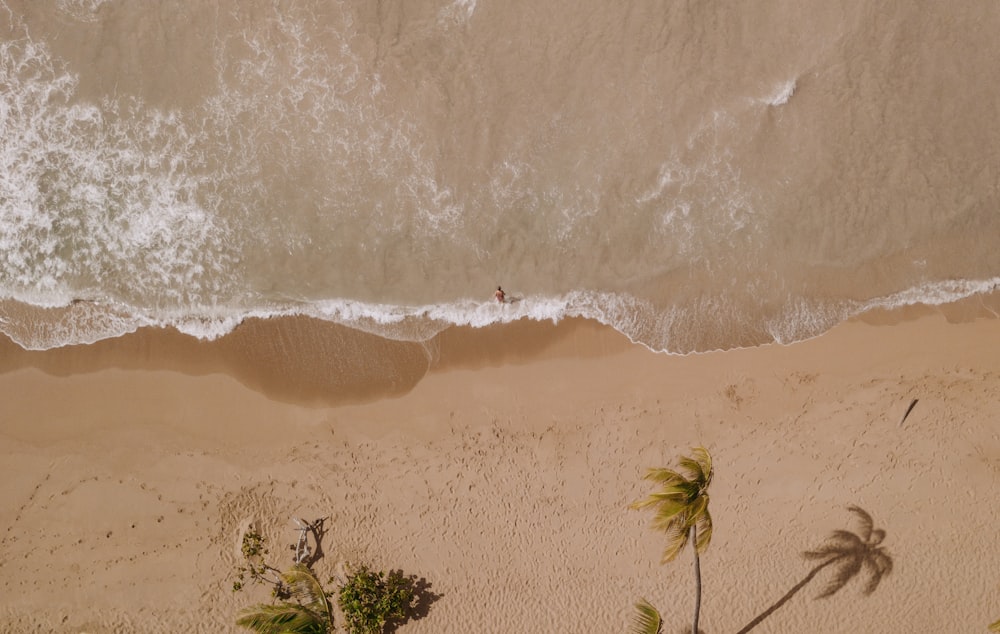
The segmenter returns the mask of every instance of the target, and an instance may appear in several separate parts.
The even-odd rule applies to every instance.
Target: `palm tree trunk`
[[[694,552],[695,591],[695,605],[692,629],[692,634],[699,634],[698,626],[700,613],[701,591],[701,580],[699,555],[697,549],[697,528],[693,524],[690,529],[690,538]]]

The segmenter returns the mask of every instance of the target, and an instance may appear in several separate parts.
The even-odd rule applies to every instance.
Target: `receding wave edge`
[[[226,335],[248,318],[266,319],[293,316],[304,316],[335,323],[392,340],[426,341],[450,326],[483,327],[526,319],[557,322],[566,318],[588,318],[617,330],[634,342],[655,351],[681,354],[776,343],[788,344],[818,336],[844,320],[878,309],[891,310],[916,305],[939,306],[990,293],[1000,287],[1000,277],[977,280],[950,280],[921,284],[889,295],[863,300],[818,300],[792,297],[784,305],[769,311],[738,309],[715,297],[696,304],[658,306],[629,294],[595,291],[577,291],[555,296],[509,294],[511,301],[505,304],[470,298],[447,303],[412,306],[375,303],[341,299],[275,304],[246,309],[216,307],[159,313],[115,303],[76,300],[60,306],[30,304],[17,297],[0,300],[0,331],[24,349],[39,350],[90,343],[121,336],[146,327],[171,327],[197,339],[212,340]]]

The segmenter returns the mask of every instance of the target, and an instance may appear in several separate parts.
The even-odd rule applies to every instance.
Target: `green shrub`
[[[363,565],[350,573],[346,584],[339,591],[338,602],[347,622],[347,628],[350,634],[381,634],[386,624],[398,623],[405,619],[414,599],[413,584],[398,571],[392,571],[387,575],[381,571],[375,572]]]

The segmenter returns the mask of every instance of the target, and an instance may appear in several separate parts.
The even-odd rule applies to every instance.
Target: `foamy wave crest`
[[[97,341],[126,334],[143,327],[172,327],[192,337],[209,341],[224,336],[248,318],[266,319],[293,316],[305,316],[338,324],[389,339],[405,341],[425,341],[451,326],[483,327],[526,319],[557,322],[567,318],[591,319],[615,329],[636,343],[658,352],[687,353],[771,343],[788,344],[818,336],[844,320],[875,309],[894,309],[917,304],[937,306],[951,303],[979,294],[987,294],[1000,288],[1000,277],[981,280],[953,280],[926,284],[864,302],[817,303],[802,299],[789,302],[778,314],[757,324],[744,320],[745,312],[718,298],[706,298],[692,305],[658,306],[627,294],[591,291],[572,292],[556,296],[509,294],[510,303],[469,299],[445,303],[414,306],[374,303],[340,299],[301,304],[274,305],[247,310],[212,307],[180,313],[154,315],[120,305],[109,305],[96,302],[74,302],[57,308],[26,305],[18,302],[0,302],[0,330],[23,348],[38,350]]]
[[[276,5],[253,11],[241,5],[233,14],[247,28],[221,36],[216,45],[219,93],[205,100],[205,113],[215,129],[224,131],[223,143],[232,150],[225,160],[259,188],[253,196],[241,191],[239,198],[250,201],[246,215],[255,242],[283,247],[280,241],[300,239],[286,236],[297,231],[335,233],[338,228],[362,219],[379,228],[380,233],[422,238],[450,235],[466,213],[459,194],[437,174],[433,143],[422,137],[421,127],[406,113],[393,112],[378,72],[368,68],[369,61],[355,51],[357,28],[348,2],[323,3],[322,17],[305,5]],[[274,225],[259,213],[260,208],[316,205],[320,226],[301,229],[293,224]],[[300,200],[301,191],[309,194]]]
[[[110,0],[56,0],[56,5],[61,11],[75,19],[85,22],[94,22],[98,20],[97,13],[99,8]]]
[[[722,140],[737,129],[736,120],[722,113],[714,112],[706,116],[702,122],[690,135],[685,145],[672,147],[668,157],[660,165],[654,183],[635,197],[635,202],[659,220],[653,228],[662,244],[668,244],[688,262],[700,259],[722,240],[729,243],[734,250],[752,248],[760,231],[757,192],[747,182],[734,158],[733,150]]]
[[[12,298],[36,305],[61,305],[74,298],[125,300],[141,297],[152,304],[181,304],[219,293],[218,276],[205,276],[206,270],[219,267],[226,258],[223,237],[227,234],[200,202],[203,188],[212,186],[212,178],[198,167],[204,160],[194,149],[194,136],[178,114],[147,109],[139,103],[75,103],[77,79],[52,59],[45,47],[25,38],[0,44],[0,135],[0,298]]]
[[[903,291],[868,301],[860,304],[856,315],[874,309],[893,309],[911,305],[922,304],[932,306],[939,306],[951,303],[979,294],[987,294],[1000,288],[1000,276],[981,280],[948,280],[928,283],[912,287]]]
[[[35,350],[90,343],[132,332],[142,327],[171,327],[198,339],[211,340],[224,336],[248,318],[266,319],[293,316],[306,316],[339,324],[390,339],[422,342],[451,326],[482,327],[525,319],[556,322],[569,317],[590,318],[614,327],[623,326],[632,331],[632,316],[650,307],[629,297],[611,293],[577,292],[554,297],[510,295],[510,303],[467,299],[449,303],[412,306],[372,303],[348,300],[329,300],[314,303],[264,307],[248,310],[214,307],[191,311],[185,314],[167,312],[156,315],[123,306],[79,301],[56,307],[33,306],[18,302],[0,302],[0,330],[22,347]]]
[[[461,18],[467,21],[472,18],[476,8],[477,0],[454,0],[454,2],[441,10],[440,15],[443,18],[453,18],[451,19]]]
[[[58,307],[43,307],[9,301],[0,301],[0,330],[21,347],[28,350],[42,350],[69,345],[87,344],[124,335],[151,324],[136,316],[126,309],[86,302],[74,302]]]
[[[587,317],[615,327],[621,316],[635,312],[636,301],[632,298],[614,293],[575,292],[557,296],[524,296],[517,293],[508,293],[509,303],[468,299],[457,302],[419,306],[402,306],[337,300],[318,303],[301,312],[316,318],[334,322],[388,338],[406,340],[427,340],[449,326],[483,327],[526,319],[557,322],[567,317]]]
[[[767,104],[771,106],[780,106],[786,104],[794,94],[797,86],[797,81],[793,79],[778,85],[774,90],[774,92],[763,100]]]
[[[892,310],[914,305],[941,306],[960,301],[973,296],[989,294],[1000,288],[1000,276],[981,280],[947,280],[917,285],[896,293],[863,301],[843,302],[821,305],[803,300],[797,300],[789,303],[779,317],[767,321],[767,331],[776,343],[789,344],[817,336],[841,322],[874,310]]]

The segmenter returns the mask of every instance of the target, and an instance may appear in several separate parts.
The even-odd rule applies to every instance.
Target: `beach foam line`
[[[0,374],[31,367],[59,377],[110,370],[166,370],[190,375],[225,374],[273,400],[311,406],[336,406],[401,396],[409,392],[431,372],[475,369],[525,363],[554,358],[586,358],[619,354],[636,343],[613,327],[585,317],[567,317],[557,320],[514,319],[484,325],[450,325],[424,342],[393,339],[322,319],[297,314],[272,317],[249,317],[223,336],[210,339],[193,337],[172,327],[147,326],[85,345],[67,345],[41,350],[29,350],[0,336]],[[896,324],[934,312],[942,314],[950,321],[968,322],[983,317],[996,317],[1000,307],[1000,292],[935,307],[922,304],[866,313],[860,318],[871,325]]]
[[[832,301],[825,304],[797,298],[770,312],[753,315],[753,308],[708,297],[701,305],[656,306],[652,302],[621,293],[580,291],[554,296],[509,294],[513,301],[502,305],[490,300],[467,299],[446,303],[411,306],[340,299],[268,305],[247,309],[216,306],[154,313],[117,302],[73,301],[61,306],[37,305],[15,298],[0,301],[0,331],[25,350],[44,350],[68,345],[91,344],[151,327],[172,328],[197,340],[212,341],[231,333],[248,320],[306,317],[335,324],[393,341],[426,342],[450,327],[481,328],[525,320],[556,323],[569,318],[589,319],[619,331],[632,342],[656,351],[682,354],[776,343],[787,344],[815,337],[839,323],[875,311],[891,311],[910,306],[943,306],[975,297],[995,296],[1000,284],[1000,276],[982,280],[948,280],[920,285],[892,294],[863,301]],[[984,300],[984,316],[998,316],[997,302]],[[717,331],[708,332],[706,322]]]

